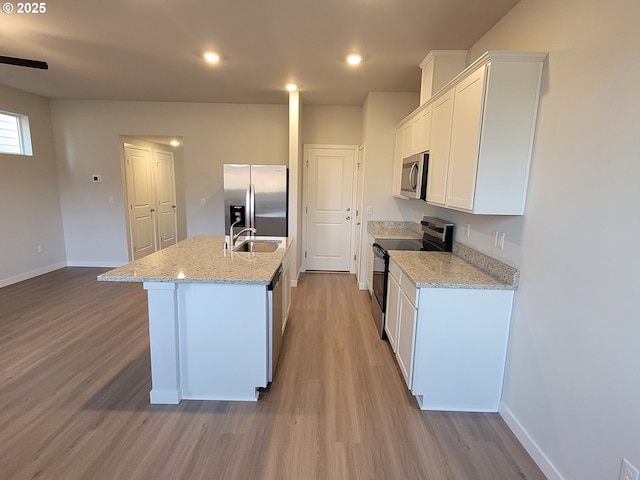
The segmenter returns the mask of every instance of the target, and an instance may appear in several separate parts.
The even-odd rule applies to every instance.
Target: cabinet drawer
[[[398,283],[400,283],[402,275],[401,274],[401,270],[397,264],[392,260],[390,260],[389,263],[389,273],[395,278]]]
[[[402,275],[400,282],[400,286],[402,290],[415,308],[416,305],[417,291],[415,284],[410,280],[408,276]]]

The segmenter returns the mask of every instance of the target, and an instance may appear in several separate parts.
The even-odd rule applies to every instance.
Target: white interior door
[[[160,249],[175,244],[177,240],[177,222],[176,201],[174,171],[174,157],[173,152],[161,151],[155,151],[156,176],[155,177],[157,205],[157,243]]]
[[[353,167],[355,158],[355,149],[329,148],[307,148],[307,176],[306,189],[307,195],[306,218],[306,270],[350,271],[353,214],[352,209],[353,185]]]
[[[132,255],[133,261],[156,251],[156,241],[154,216],[155,212],[154,205],[154,194],[152,174],[151,151],[142,147],[125,144],[125,169],[129,215]]]

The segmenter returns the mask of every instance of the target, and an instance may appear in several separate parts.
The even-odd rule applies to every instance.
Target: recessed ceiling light
[[[218,54],[214,52],[208,51],[209,52],[205,52],[204,55],[203,55],[206,60],[211,63],[215,63],[219,61],[220,59],[219,55]]]
[[[351,54],[347,56],[347,62],[352,65],[358,65],[362,60],[362,56],[358,54]]]
[[[285,87],[287,91],[292,92],[297,90],[297,85],[291,83],[287,84],[286,87]]]
[[[176,147],[180,145],[180,142],[177,140],[171,140],[170,142],[171,146],[172,146]]]

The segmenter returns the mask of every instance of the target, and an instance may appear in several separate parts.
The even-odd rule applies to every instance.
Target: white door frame
[[[308,151],[311,149],[329,149],[352,150],[354,155],[353,170],[352,193],[352,205],[357,205],[357,187],[358,175],[363,172],[358,172],[358,161],[359,145],[314,144],[303,144],[303,200],[302,249],[303,252],[302,259],[301,271],[306,271],[307,233],[307,216],[306,214],[308,206]],[[355,217],[351,223],[350,248],[349,273],[355,273],[355,262],[354,257],[357,247],[355,244],[356,223]],[[359,204],[356,208],[360,207]]]
[[[353,179],[356,185],[356,192],[355,217],[356,223],[355,228],[354,247],[356,258],[354,265],[355,272],[357,281],[360,283],[361,265],[363,260],[361,244],[362,246],[362,235],[364,220],[364,216],[362,211],[364,191],[364,178],[365,156],[366,151],[364,145],[360,145],[358,151],[358,156],[356,160],[357,166],[357,178]]]

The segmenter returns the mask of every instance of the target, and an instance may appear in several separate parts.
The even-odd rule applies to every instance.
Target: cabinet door
[[[468,210],[473,210],[478,160],[478,152],[480,139],[485,78],[485,65],[455,87],[455,102],[453,110],[453,116],[446,201],[447,206]]]
[[[385,331],[393,351],[397,352],[397,331],[398,327],[399,301],[400,288],[398,283],[393,276],[389,275],[388,279],[387,308],[385,322]]]
[[[402,158],[406,158],[412,154],[412,147],[414,131],[414,126],[412,121],[408,121],[403,127],[403,141]]]
[[[399,299],[399,317],[397,339],[397,346],[396,357],[408,388],[412,389],[412,378],[416,316],[416,309],[407,296],[404,291],[400,290]]]
[[[455,92],[453,88],[434,102],[433,107],[431,131],[430,151],[427,181],[427,202],[441,205],[445,205],[445,197],[447,181],[447,174],[449,157],[454,98]]]
[[[413,138],[412,153],[421,153],[429,150],[430,148],[431,129],[432,117],[432,106],[430,105],[419,112],[413,120],[414,125],[413,134]]]
[[[374,243],[374,239],[368,234],[368,242],[366,262],[366,277],[367,285],[369,293],[373,295],[373,270],[374,256],[372,248],[372,244]]]
[[[288,319],[291,303],[291,274],[290,269],[291,263],[288,258],[283,267],[282,280],[283,294],[283,333],[286,326]]]

